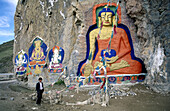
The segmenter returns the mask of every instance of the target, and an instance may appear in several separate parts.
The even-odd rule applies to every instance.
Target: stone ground
[[[62,104],[53,105],[46,103],[42,103],[42,105],[41,106],[37,106],[34,101],[32,101],[28,96],[36,91],[32,90],[31,90],[21,86],[15,81],[6,83],[1,82],[0,85],[0,111],[29,111],[33,110],[38,111],[60,111],[64,110],[65,111],[73,111],[71,110],[78,111],[95,111],[93,110],[100,111],[150,111],[170,111],[170,94],[165,94],[167,95],[155,93],[148,88],[147,88],[143,85],[138,85],[132,86],[129,88],[137,94],[138,95],[132,96],[132,95],[120,97],[111,98],[110,101],[110,105],[107,107],[101,107],[101,106],[97,104],[93,105],[75,106],[69,106],[65,105],[65,102],[72,102],[81,101],[85,100],[89,98],[88,91],[82,91],[78,94],[73,90],[66,92],[63,96],[63,100]],[[57,85],[53,87],[53,89],[55,88],[59,90],[65,87],[61,85]],[[47,88],[50,89],[50,87]]]

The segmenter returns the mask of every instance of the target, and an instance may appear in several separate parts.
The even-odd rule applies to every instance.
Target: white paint
[[[153,59],[153,64],[151,68],[151,74],[154,78],[154,72],[161,72],[159,67],[162,65],[164,60],[163,60],[165,55],[164,54],[164,49],[160,47],[160,42],[158,45],[157,51],[156,49],[153,55],[154,56]]]
[[[23,23],[21,21],[19,31],[21,31],[23,26]]]
[[[141,73],[139,74],[119,74],[111,75],[107,75],[107,77],[118,77],[121,76],[119,77],[124,76],[133,76],[131,75],[136,76],[143,75],[147,75],[147,73]],[[96,78],[99,77],[101,78],[106,76],[103,75],[99,75],[97,76],[96,77]],[[78,78],[85,79],[85,77],[83,76],[81,76]],[[91,74],[90,77],[92,77]]]
[[[53,8],[54,5],[54,0],[49,0],[50,3]]]
[[[74,50],[74,53],[79,53],[78,50]]]
[[[43,2],[40,0],[39,1],[40,5],[42,6],[43,12],[44,13],[45,12],[44,9],[44,2]]]
[[[48,51],[49,47],[47,47],[46,51]]]
[[[21,31],[23,27],[23,22],[22,24],[23,17],[21,15],[21,21],[19,31]]]
[[[23,49],[17,53],[19,54],[20,53],[25,54],[25,50],[24,52]]]
[[[61,10],[60,13],[63,18],[64,20],[65,18],[65,16],[62,12]]]
[[[40,36],[36,36],[30,43],[34,43],[32,42],[37,38],[41,39],[44,43],[44,41]]]
[[[52,8],[54,6],[54,2],[58,2],[58,0],[49,0],[49,1],[51,5]]]
[[[46,12],[46,17],[48,17],[48,12]]]
[[[64,5],[64,7],[66,7],[66,3],[67,2],[63,1]]]
[[[16,39],[18,37],[17,34],[14,38]]]

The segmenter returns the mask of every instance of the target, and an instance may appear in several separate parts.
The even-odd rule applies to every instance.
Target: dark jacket
[[[38,94],[40,91],[40,84],[39,81],[36,85],[36,90]],[[41,82],[42,84],[43,89],[41,90],[43,93],[44,89],[43,82]]]

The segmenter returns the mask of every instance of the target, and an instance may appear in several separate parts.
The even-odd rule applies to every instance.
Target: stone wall
[[[148,75],[145,81],[145,83],[152,87],[155,91],[160,92],[164,92],[170,91],[170,84],[169,86],[170,80],[170,72],[169,68],[170,64],[170,51],[169,49],[170,45],[170,41],[169,36],[170,38],[170,13],[169,15],[170,8],[170,4],[169,0],[125,0],[127,13],[129,17],[133,19],[137,29],[137,38],[139,39],[139,43],[141,51],[140,52],[146,66],[148,73]]]
[[[22,48],[26,53],[31,45],[30,41],[31,42],[37,35],[43,38],[49,49],[48,52],[56,44],[64,49],[65,53],[63,64],[68,67],[68,72],[71,74],[76,75],[77,69],[79,62],[85,59],[86,53],[86,40],[85,36],[89,26],[92,25],[92,14],[93,6],[97,4],[107,2],[107,0],[45,0],[19,0],[18,3],[15,15],[15,30],[14,53],[14,58]],[[150,1],[144,0],[121,0],[120,7],[121,5],[122,19],[122,23],[129,27],[131,34],[134,46],[135,53],[137,57],[141,58],[144,62],[148,71],[148,75],[146,81],[147,84],[154,85],[158,83],[169,83],[168,68],[169,53],[168,46],[168,37],[169,32],[163,29],[168,29],[168,18],[166,14],[168,9],[165,9],[163,1],[161,6],[158,1],[155,3],[153,2],[157,0]],[[117,2],[117,0],[111,0],[111,2]],[[45,60],[49,65],[48,59]],[[157,4],[159,6],[153,6]],[[167,6],[168,7],[167,3],[165,3]]]

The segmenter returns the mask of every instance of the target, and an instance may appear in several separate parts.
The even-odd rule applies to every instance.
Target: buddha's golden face
[[[37,41],[35,41],[35,47],[40,47],[41,41],[39,40]]]
[[[39,50],[41,45],[41,41],[40,40],[36,40],[38,41],[35,41],[35,47],[38,51]]]
[[[102,13],[101,14],[101,21],[103,22],[103,26],[111,26],[113,21],[111,20],[113,20],[113,16],[111,12],[104,12]]]

